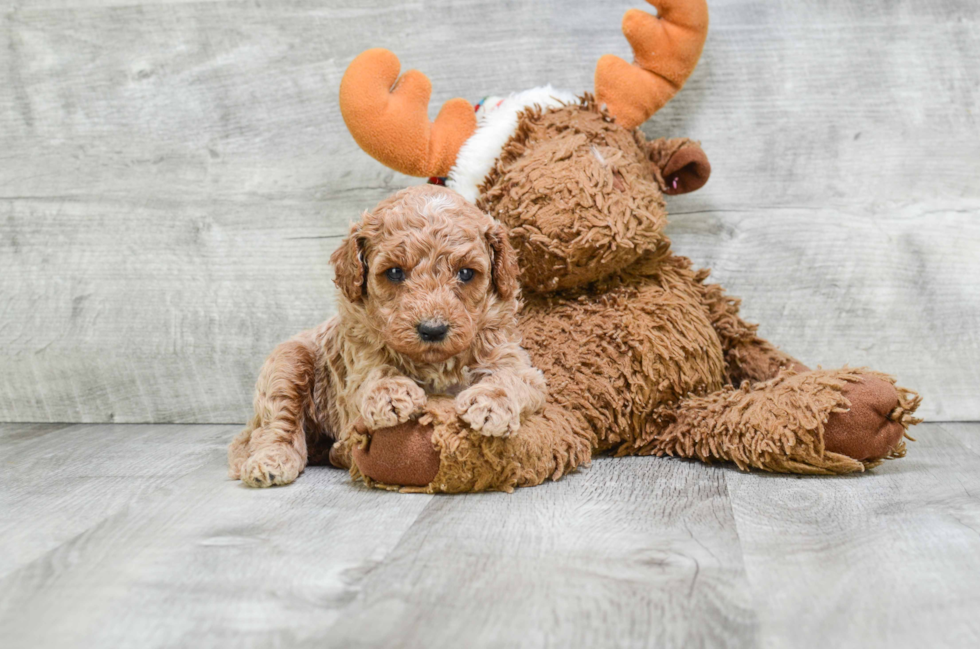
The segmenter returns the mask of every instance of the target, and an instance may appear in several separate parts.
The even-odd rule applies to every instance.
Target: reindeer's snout
[[[449,330],[449,324],[428,320],[420,323],[417,327],[417,331],[420,339],[425,342],[435,343],[444,340]]]

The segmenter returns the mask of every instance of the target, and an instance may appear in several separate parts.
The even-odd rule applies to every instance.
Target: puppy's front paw
[[[243,463],[240,473],[240,478],[243,483],[250,487],[262,488],[288,484],[294,481],[303,470],[305,466],[305,458],[301,457],[298,451],[290,446],[282,444],[273,444],[256,450]]]
[[[504,389],[496,386],[477,385],[463,391],[455,399],[456,410],[460,417],[470,425],[472,429],[488,436],[510,436],[517,432],[520,427],[520,409],[517,403],[510,399]]]
[[[423,389],[407,377],[381,379],[369,388],[361,404],[361,416],[368,429],[373,430],[390,427],[407,421],[414,415],[421,411],[426,402],[426,395]]]

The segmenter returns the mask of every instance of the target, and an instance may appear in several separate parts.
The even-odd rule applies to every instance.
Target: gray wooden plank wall
[[[595,61],[604,52],[628,53],[618,22],[631,3],[577,0],[388,2],[380,0],[185,3],[162,0],[46,0],[0,4],[0,421],[241,422],[247,417],[254,374],[273,344],[333,313],[333,292],[327,258],[350,219],[395,189],[416,181],[386,170],[356,148],[337,113],[336,92],[345,66],[359,50],[385,45],[433,78],[433,107],[456,94],[472,99],[546,83],[588,91]],[[712,27],[701,64],[681,94],[643,128],[650,135],[700,138],[713,163],[714,177],[704,191],[670,200],[674,244],[745,300],[744,311],[768,337],[810,364],[867,365],[893,373],[925,395],[923,414],[935,420],[980,420],[980,4],[972,0],[710,0]]]

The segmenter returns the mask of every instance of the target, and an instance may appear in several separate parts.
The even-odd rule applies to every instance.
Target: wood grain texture
[[[596,461],[591,470],[539,488],[518,490],[512,497],[502,498],[497,493],[434,499],[383,564],[371,573],[338,623],[309,642],[310,648],[328,641],[344,647],[396,646],[459,647],[463,637],[468,647],[596,647],[600,646],[699,647],[742,647],[755,645],[757,628],[751,593],[744,572],[723,473],[695,463],[634,458]]]
[[[923,424],[907,458],[859,476],[814,479],[741,473],[729,467],[658,458],[597,459],[590,468],[553,483],[507,493],[443,496],[396,494],[352,485],[345,471],[312,467],[292,486],[254,491],[224,477],[224,447],[235,426],[0,424],[0,510],[0,635],[4,647],[385,647],[889,647],[973,647],[980,639],[975,603],[980,599],[980,458],[937,424]],[[980,424],[955,424],[962,435],[980,436]]]
[[[947,433],[952,436],[961,444],[975,453],[980,454],[980,429],[974,423],[956,422],[946,422],[940,427]]]
[[[391,550],[432,497],[426,495],[392,499],[389,494],[352,485],[346,472],[330,468],[312,469],[289,489],[250,490],[226,478],[225,447],[237,428],[226,426],[123,426],[73,427],[14,445],[0,435],[0,448],[20,470],[4,473],[0,502],[18,505],[11,518],[0,520],[0,585],[0,630],[6,646],[62,647],[143,646],[270,646],[274,637],[285,643],[333,622],[356,593],[356,586]]]
[[[980,645],[980,618],[976,614],[980,593],[976,576],[980,571],[980,455],[962,445],[939,425],[923,425],[905,460],[885,464],[866,475],[827,480],[728,473],[728,487],[748,575],[759,604],[761,632],[773,647],[879,646],[884,647],[919,646],[970,647]],[[980,424],[961,424],[974,435],[980,434]]]
[[[7,3],[0,15],[0,421],[241,422],[248,416],[254,374],[275,343],[333,313],[333,292],[327,258],[350,220],[393,190],[417,181],[386,170],[355,147],[337,111],[336,93],[345,65],[366,47],[385,45],[433,79],[433,108],[454,95],[473,99],[544,83],[589,90],[594,63],[603,52],[628,53],[618,26],[623,7],[580,0],[503,3],[439,0],[432,2],[176,2],[165,0],[47,0]],[[712,27],[701,64],[681,93],[643,128],[649,135],[699,138],[713,163],[713,180],[700,192],[670,201],[675,249],[714,269],[714,278],[744,300],[744,311],[770,339],[811,364],[867,365],[892,373],[925,396],[922,414],[936,420],[980,419],[980,288],[980,125],[976,108],[980,103],[980,5],[970,0],[781,1],[712,0]]]

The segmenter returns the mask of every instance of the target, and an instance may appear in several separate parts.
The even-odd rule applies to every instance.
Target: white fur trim
[[[518,113],[536,105],[543,109],[559,107],[566,104],[579,104],[579,98],[569,91],[557,90],[548,85],[513,94],[505,98],[488,97],[477,112],[477,130],[462,146],[445,184],[473,203],[478,198],[478,188],[492,168],[506,143],[516,130]]]

